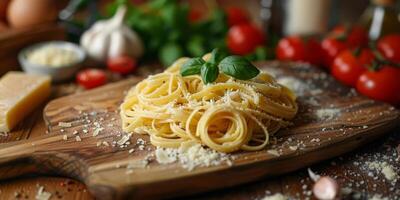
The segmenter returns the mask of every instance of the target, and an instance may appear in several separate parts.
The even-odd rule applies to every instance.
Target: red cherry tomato
[[[334,60],[331,70],[332,75],[337,79],[343,83],[347,85],[355,87],[359,77],[363,72],[367,70],[367,66],[371,64],[374,58],[372,51],[368,49],[363,49],[358,53],[360,54],[355,56],[356,52],[349,50],[345,50],[340,53]]]
[[[379,51],[384,57],[393,62],[400,63],[400,34],[394,34],[392,35],[388,35],[378,40],[377,47]]]
[[[247,12],[241,8],[237,7],[230,7],[226,9],[227,16],[228,22],[229,27],[236,25],[247,23],[249,23],[249,20]]]
[[[384,66],[378,71],[365,71],[359,78],[357,82],[357,90],[361,93],[371,98],[382,101],[390,103],[396,105],[400,105],[400,69],[394,67],[388,66]]]
[[[103,70],[91,68],[90,69],[86,69],[79,72],[76,77],[78,83],[83,87],[87,89],[89,89],[97,87],[102,85],[106,83],[107,79],[106,74]]]
[[[276,55],[279,60],[300,61],[307,62],[318,65],[321,64],[321,49],[317,41],[311,39],[305,40],[298,36],[290,36],[280,40],[277,46],[276,51]]]
[[[341,51],[347,48],[347,46],[345,42],[335,38],[336,37],[328,37],[324,39],[323,39],[321,43],[321,47],[323,52],[324,66],[328,68],[331,66],[334,59]]]
[[[235,54],[242,55],[248,54],[254,51],[258,46],[263,45],[265,41],[265,37],[263,32],[257,27],[255,25],[249,24],[239,24],[241,25],[236,25],[231,27],[229,30],[227,38],[227,45],[230,51]]]
[[[107,65],[108,69],[114,72],[121,74],[128,74],[132,72],[136,69],[136,60],[133,59],[133,58],[126,56],[119,56],[121,57],[116,57],[108,59],[107,61]]]
[[[362,47],[366,47],[368,44],[368,36],[367,32],[363,27],[359,26],[353,26],[350,28],[346,27],[342,25],[339,25],[334,28],[331,33],[330,36],[337,37],[343,37],[345,40],[348,47],[353,48]]]
[[[198,22],[202,19],[203,15],[203,14],[200,10],[193,8],[192,7],[189,11],[188,18],[189,22],[194,23]]]

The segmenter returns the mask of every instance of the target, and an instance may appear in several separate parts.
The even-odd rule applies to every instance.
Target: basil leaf
[[[201,76],[204,83],[206,84],[214,82],[217,78],[219,73],[219,69],[218,69],[217,65],[210,63],[207,62],[203,64],[201,68]]]
[[[200,74],[202,65],[206,62],[201,58],[200,57],[198,58],[193,58],[189,60],[184,63],[180,70],[181,75],[183,76],[187,76],[191,75]]]
[[[247,80],[253,78],[259,74],[261,72],[252,64],[246,59],[242,57],[238,56],[228,56],[220,62],[219,67],[224,73],[237,79],[242,80]]]
[[[218,65],[219,62],[224,59],[227,55],[227,54],[218,48],[216,48],[212,50],[211,55],[209,62],[214,64]]]

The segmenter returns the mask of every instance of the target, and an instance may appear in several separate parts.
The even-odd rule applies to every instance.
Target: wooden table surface
[[[385,137],[352,153],[314,165],[310,167],[315,173],[322,175],[328,175],[336,179],[340,185],[347,199],[369,199],[375,196],[384,199],[400,199],[400,126],[397,129],[392,131]],[[277,193],[282,193],[294,199],[314,199],[311,190],[313,183],[308,176],[307,169],[303,169],[283,176],[272,178],[268,178],[260,181],[222,190],[212,191],[208,193],[200,194],[190,197],[192,199],[261,199],[266,196]],[[39,187],[43,186],[45,191],[52,194],[51,199],[94,199],[84,185],[78,181],[60,177],[49,177],[41,175],[33,175],[16,179],[0,181],[0,199],[34,199]],[[18,140],[33,138],[43,134],[45,124],[42,118],[42,108],[39,108],[33,113],[17,127],[15,131],[7,135],[0,135],[0,142],[3,143]],[[53,98],[62,96],[82,91],[83,90],[72,83],[66,83],[54,87]],[[386,178],[380,169],[373,169],[370,165],[371,162],[385,163],[393,168],[394,172],[397,173],[397,178],[391,181]],[[148,69],[145,71],[139,70],[138,74],[146,74],[150,71],[156,72]],[[110,79],[116,80],[121,78],[115,76]],[[5,169],[1,173],[8,173]]]

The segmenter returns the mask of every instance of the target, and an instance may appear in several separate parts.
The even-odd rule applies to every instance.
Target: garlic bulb
[[[127,11],[125,6],[120,6],[116,14],[110,19],[106,20],[101,20],[97,22],[88,30],[82,35],[81,40],[81,46],[86,50],[88,55],[92,58],[99,61],[105,61],[107,58],[120,56],[122,55],[131,56],[136,58],[140,57],[143,53],[144,49],[142,42],[137,33],[132,30],[124,24],[124,18]]]

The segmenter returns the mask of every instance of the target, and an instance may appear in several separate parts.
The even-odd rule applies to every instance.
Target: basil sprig
[[[201,68],[201,75],[203,82],[207,84],[210,83],[214,82],[217,79],[219,72],[218,66],[212,63],[206,62]]]
[[[220,71],[227,75],[228,75],[240,80],[248,80],[253,78],[257,76],[260,72],[253,64],[244,57],[236,56],[228,56],[218,49],[214,49],[211,54],[209,61],[205,61],[200,57],[190,59],[181,67],[180,72],[182,76],[196,75],[197,74],[201,75],[203,82],[206,84],[214,82],[217,78],[220,72]]]
[[[256,67],[251,64],[248,60],[242,57],[238,56],[229,56],[225,58],[218,64],[221,70],[221,71],[228,75],[240,80],[247,80],[256,77],[260,72]]]
[[[206,63],[205,62],[202,58],[198,57],[200,58],[195,58],[191,59],[184,63],[185,64],[181,67],[180,72],[182,76],[187,76],[191,75],[200,74],[202,65]]]

